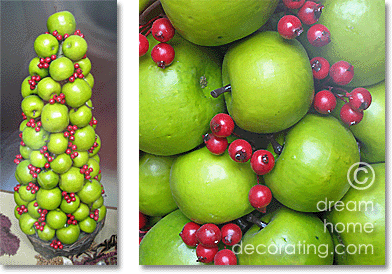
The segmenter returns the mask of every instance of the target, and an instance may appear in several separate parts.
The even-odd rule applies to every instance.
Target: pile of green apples
[[[20,152],[13,161],[17,164],[15,176],[19,183],[14,189],[15,215],[19,220],[19,226],[23,233],[37,237],[43,241],[50,243],[51,248],[60,250],[78,241],[82,236],[94,232],[98,223],[105,219],[106,209],[104,202],[104,190],[101,180],[100,158],[98,154],[101,147],[101,141],[95,130],[97,122],[92,113],[93,107],[91,98],[94,79],[91,73],[91,62],[87,56],[87,43],[79,29],[77,30],[74,16],[69,11],[62,11],[51,15],[47,20],[47,32],[39,35],[34,42],[34,49],[37,55],[29,63],[29,74],[21,84],[21,94],[23,98],[21,105],[23,120],[19,127],[20,133]]]
[[[162,0],[160,2],[140,1],[142,22],[148,22],[148,13],[161,12],[158,16],[168,18],[175,29],[175,36],[168,42],[175,50],[175,58],[171,64],[162,69],[151,58],[151,50],[158,42],[147,32],[149,47],[147,54],[139,57],[139,238],[139,264],[144,265],[181,265],[206,264],[198,260],[197,248],[186,244],[181,237],[184,226],[190,223],[216,225],[220,228],[229,223],[237,224],[242,230],[242,241],[232,246],[217,243],[218,250],[230,249],[236,256],[238,265],[307,265],[358,264],[385,265],[385,2],[378,0],[324,0],[316,1],[292,0],[238,0],[234,1]],[[321,55],[331,64],[343,60],[354,66],[354,76],[348,84],[327,83],[331,90],[350,91],[358,87],[367,88],[373,100],[358,124],[348,125],[341,120],[339,113],[344,101],[338,99],[335,109],[329,114],[318,113],[313,104],[314,97],[326,83],[314,77],[310,60]],[[234,132],[226,138],[229,144],[237,139],[244,139],[252,145],[253,151],[260,149],[269,150],[275,158],[275,165],[268,174],[258,175],[252,170],[250,163],[233,161],[227,150],[219,155],[211,153],[203,142],[203,135],[211,134],[210,120],[219,113],[228,113],[235,122]],[[286,13],[296,14],[298,10],[287,10],[287,2],[300,6],[316,3],[323,5],[322,14],[318,14],[316,23],[325,25],[330,32],[330,42],[322,47],[313,46],[306,37],[306,30],[312,26],[303,23],[303,34],[290,40],[282,37],[277,30],[277,23]],[[271,190],[273,198],[265,213],[252,207],[248,198],[250,189],[257,184],[265,185]],[[211,96],[218,90],[225,90],[221,96]]]

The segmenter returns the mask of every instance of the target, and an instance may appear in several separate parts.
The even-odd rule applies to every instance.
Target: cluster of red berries
[[[29,182],[27,188],[26,186],[26,190],[31,192],[31,194],[35,194],[39,189],[39,186],[31,182]],[[36,168],[38,174],[40,171],[40,169],[38,168]]]
[[[90,127],[91,126],[97,125],[98,122],[93,116],[89,123]]]
[[[42,231],[43,231],[46,224],[46,222],[42,221],[36,221],[34,224],[36,229]]]
[[[41,130],[42,123],[41,121],[37,121],[36,123],[35,119],[31,118],[26,124],[27,127],[35,128],[35,131],[38,132]]]
[[[33,178],[37,178],[38,174],[41,172],[41,168],[36,167],[31,164],[29,164],[28,167],[29,171],[30,169],[30,174],[31,174]],[[33,184],[31,183],[29,183],[28,187],[30,187],[30,184]],[[29,190],[28,188],[27,190]]]
[[[144,25],[139,26],[139,30],[142,32],[148,29],[146,36],[139,32],[139,57],[140,57],[146,54],[149,48],[149,43],[146,37],[150,32],[155,39],[161,43],[156,44],[151,51],[151,56],[153,60],[159,67],[163,69],[168,66],[173,62],[175,56],[175,52],[172,46],[166,43],[172,39],[175,33],[175,30],[169,19],[165,18],[161,18],[157,19],[155,18],[151,20],[151,21]],[[153,21],[151,28],[148,27]]]
[[[196,247],[196,251],[197,261],[205,263],[209,263],[214,262],[215,265],[237,265],[237,260],[236,256],[232,250],[226,248],[226,246],[232,246],[240,242],[242,238],[242,232],[239,226],[233,223],[227,223],[220,228],[216,225],[212,223],[208,223],[201,226],[199,224],[192,222],[188,222],[179,234],[185,244],[192,247]],[[219,251],[218,245],[221,241],[225,246],[225,248]]]
[[[75,70],[74,74],[70,77],[68,78],[69,82],[74,82],[76,78],[83,79],[84,77],[83,72],[78,63],[75,63],[74,66]]]
[[[79,29],[77,29],[74,33],[74,35],[77,35],[83,38],[84,38],[84,34],[80,32],[82,31]]]
[[[15,160],[14,158],[14,163],[17,164],[19,164],[23,158],[21,154],[19,154],[15,156],[16,158]]]
[[[40,63],[37,65],[40,69],[45,68],[43,69],[48,69],[51,62],[52,61],[56,59],[58,57],[55,55],[50,56],[52,57],[40,58]]]
[[[101,184],[101,189],[102,187],[101,193],[102,195],[105,194],[104,186]],[[98,175],[94,178],[97,179],[98,179]],[[101,171],[101,169],[99,172],[100,175]]]
[[[65,98],[65,94],[63,93],[58,94],[60,95],[54,94],[52,98],[50,98],[48,102],[50,103],[48,104],[55,104],[56,102],[61,104],[65,104],[66,103]]]
[[[69,203],[76,201],[75,193],[71,192],[72,193],[68,193],[65,191],[63,191],[62,194],[63,197],[66,202]]]
[[[98,147],[98,143],[95,141],[92,147],[89,149],[88,150],[89,153],[92,153],[95,148]]]
[[[30,84],[30,89],[33,90],[36,88],[37,82],[39,82],[41,79],[42,78],[38,75],[34,76],[33,75],[29,81],[28,79],[28,83]]]
[[[74,135],[76,130],[79,128],[75,125],[71,126],[73,125],[68,125],[66,130],[65,130],[63,134],[64,134],[64,137],[68,138],[72,141],[76,140],[75,139]]]
[[[99,217],[99,211],[97,208],[94,212],[90,212],[89,216],[90,218],[96,220],[94,221],[98,221]]]
[[[21,214],[28,212],[28,208],[24,205],[22,205],[16,208],[16,209],[19,215],[23,215]]]
[[[49,212],[45,209],[38,208],[37,211],[40,215],[39,219],[38,217],[38,221],[42,227],[43,226],[45,225],[45,223],[43,224],[41,223],[45,221],[47,213]],[[38,202],[36,206],[36,207],[38,206]]]
[[[316,47],[321,47],[327,45],[331,40],[331,34],[327,27],[321,24],[316,24],[320,17],[322,13],[324,6],[321,4],[312,1],[298,0],[284,0],[283,2],[286,8],[291,11],[298,10],[297,15],[286,15],[281,18],[278,23],[277,28],[279,33],[283,38],[288,39],[293,39],[299,36],[303,31],[302,23],[309,25],[313,25],[308,29],[307,34],[307,38],[310,44]]]
[[[21,184],[18,184],[13,188],[15,192],[19,192],[19,187],[20,189]]]
[[[84,174],[86,180],[87,178],[87,180],[91,179],[90,173],[93,172],[93,168],[91,166],[89,169],[88,165],[82,165],[84,166],[80,169],[80,173],[83,174]]]
[[[51,157],[48,151],[47,153],[48,147],[46,146],[44,146],[40,149],[40,153],[44,155],[45,159],[46,157],[48,161],[49,162],[45,163],[44,168],[46,168],[46,169],[50,168],[50,162],[52,162],[54,160],[52,156]]]
[[[67,220],[67,224],[71,225],[75,225],[79,222],[75,219],[74,215],[73,215],[70,213],[66,215],[68,219]]]
[[[51,247],[55,249],[63,249],[63,244],[59,241],[54,239],[51,243],[50,246]]]
[[[23,120],[26,120],[27,118],[27,117],[23,111],[22,114]]]
[[[75,151],[77,148],[78,147],[71,142],[69,142],[68,145],[68,147],[65,152],[66,154],[71,155],[69,156],[73,159],[79,155],[80,154],[76,151]],[[71,135],[70,137],[75,137]]]

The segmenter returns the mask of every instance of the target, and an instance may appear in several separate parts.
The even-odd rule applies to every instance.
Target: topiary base
[[[38,237],[37,233],[32,235],[27,235],[27,236],[34,248],[34,250],[44,257],[46,259],[50,259],[58,256],[62,256],[66,257],[76,255],[81,253],[88,249],[92,245],[93,241],[97,235],[103,227],[105,222],[106,215],[104,219],[97,223],[96,229],[91,233],[81,232],[78,240],[74,243],[69,245],[63,244],[63,249],[55,249],[50,246],[51,241],[44,241]]]

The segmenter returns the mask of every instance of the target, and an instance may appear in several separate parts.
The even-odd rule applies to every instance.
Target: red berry
[[[354,76],[354,67],[349,63],[345,61],[339,61],[335,63],[330,67],[330,69],[329,74],[333,81],[335,83],[339,85],[346,85],[351,82]]]
[[[234,161],[243,163],[248,161],[251,158],[252,154],[252,146],[246,140],[240,139],[235,139],[229,146],[228,151],[229,155]]]
[[[198,241],[196,238],[196,232],[200,227],[201,226],[193,222],[187,222],[189,223],[185,224],[182,230],[179,235],[182,239],[185,244],[189,246],[195,247],[198,243]]]
[[[331,34],[327,27],[321,24],[316,24],[314,25],[308,29],[307,34],[307,38],[310,44],[316,47],[321,47],[326,45],[331,42]]]
[[[64,40],[68,38],[70,35],[66,33],[64,35]]]
[[[277,27],[277,29],[279,33],[283,38],[288,39],[294,39],[294,38],[299,36],[303,31],[302,24],[300,20],[296,16],[292,15],[284,15],[279,21]]]
[[[51,62],[51,58],[50,57],[46,57],[45,60],[46,63],[50,63]]]
[[[299,9],[305,2],[305,0],[283,0],[283,3],[287,8],[292,9]]]
[[[319,4],[312,1],[306,1],[302,7],[300,9],[297,14],[298,17],[304,24],[311,25],[317,22],[321,15],[324,7],[322,4]]]
[[[57,36],[58,35],[58,31],[56,30],[52,32],[53,37],[54,36]]]
[[[163,69],[168,66],[172,63],[175,57],[175,52],[172,46],[166,43],[160,43],[156,45],[155,45],[151,52],[151,56],[154,62],[157,63],[158,67],[162,68]]]
[[[214,259],[214,265],[237,265],[237,258],[235,254],[232,250],[227,249],[223,249],[219,251],[218,251],[215,256]]]
[[[370,93],[367,89],[360,87],[353,89],[350,93],[345,94],[349,99],[350,104],[352,108],[358,111],[362,111],[367,109],[370,105],[372,101],[372,97]]]
[[[55,38],[57,38],[57,40],[61,41],[63,39],[62,36],[63,35],[59,35]]]
[[[363,112],[361,111],[357,111],[351,107],[350,103],[347,103],[343,105],[340,111],[340,117],[343,123],[344,123],[350,126],[353,125],[357,124],[362,121],[363,116]]]
[[[205,263],[209,263],[213,262],[214,258],[217,253],[219,249],[217,246],[213,247],[206,247],[201,244],[198,244],[196,248],[196,254],[198,263],[199,262]]]
[[[266,150],[258,150],[253,153],[253,154],[250,161],[251,165],[251,167],[256,174],[261,175],[267,174],[269,172],[273,169],[275,161],[274,157],[271,152],[270,152]]]
[[[329,63],[325,58],[321,57],[315,57],[310,60],[310,61],[314,78],[318,79],[319,80],[326,78],[328,76],[330,68],[330,64]]]
[[[58,57],[56,55],[52,55],[51,58],[51,60],[54,60]]]
[[[143,56],[148,51],[149,47],[149,43],[145,35],[139,33],[139,57]]]
[[[217,114],[211,119],[210,124],[210,128],[213,134],[218,137],[227,137],[231,135],[234,129],[234,122],[230,115],[224,113],[220,113],[218,114]]]
[[[217,246],[221,239],[221,232],[219,228],[219,227],[214,224],[210,223],[209,223],[202,225],[196,232],[196,238],[199,243],[206,247],[212,247]]]
[[[146,224],[147,223],[147,219],[146,215],[145,215],[141,212],[139,210],[139,229],[143,228]],[[90,216],[91,218],[94,218],[94,216],[92,213]],[[91,216],[92,215],[92,217]]]
[[[50,168],[50,164],[48,163],[47,163],[43,166],[47,169]]]
[[[43,68],[47,69],[48,67],[49,69],[49,64],[48,63],[44,63],[43,66]]]
[[[240,241],[242,237],[242,232],[239,226],[233,223],[228,223],[221,228],[222,242],[226,245],[232,246],[240,242]]]
[[[172,39],[175,33],[175,30],[169,19],[165,18],[160,18],[156,20],[155,20],[151,28],[151,32],[153,36],[157,41],[162,42],[167,42]]]
[[[208,134],[204,135],[203,140],[206,145],[207,149],[212,153],[216,155],[219,155],[224,153],[225,152],[228,145],[228,143],[227,138],[223,138],[217,137],[215,135],[206,133]]]
[[[263,185],[257,184],[250,189],[248,196],[249,201],[252,206],[253,207],[262,212],[265,213],[265,209],[270,203],[272,199],[272,194],[270,190],[267,186]]]
[[[333,93],[328,90],[322,90],[316,94],[314,98],[314,107],[316,111],[322,114],[328,114],[332,112],[335,109],[336,105],[336,98]]]
[[[75,77],[74,76],[70,76],[72,77],[69,77],[68,81],[69,79],[69,82],[74,82],[75,81]]]

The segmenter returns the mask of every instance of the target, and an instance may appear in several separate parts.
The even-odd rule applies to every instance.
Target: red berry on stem
[[[325,78],[328,76],[330,68],[330,64],[329,63],[325,58],[321,57],[315,57],[310,60],[310,61],[314,78],[320,80]]]
[[[336,105],[336,98],[334,94],[328,90],[322,90],[316,94],[314,98],[314,107],[316,111],[322,114],[328,114],[332,112],[335,109]]]
[[[143,56],[148,51],[149,47],[149,43],[145,35],[139,33],[139,57]]]
[[[249,201],[252,206],[253,207],[262,212],[265,213],[265,209],[270,203],[272,199],[272,194],[270,190],[267,186],[263,185],[257,184],[250,189],[248,196]]]
[[[139,210],[139,229],[143,228],[146,224],[147,223],[147,219],[146,215],[145,215],[141,212]],[[90,216],[92,219],[94,216],[93,217]]]
[[[222,242],[226,245],[232,246],[240,242],[240,241],[242,237],[242,232],[239,226],[233,223],[227,223],[229,224],[225,224],[221,229],[221,232]]]
[[[353,109],[360,111],[366,110],[370,105],[372,101],[372,97],[370,92],[367,89],[360,87],[353,89],[350,93],[345,94],[349,98],[349,102]]]
[[[305,2],[305,0],[283,0],[283,3],[287,8],[292,9],[298,9],[302,7]]]
[[[213,134],[218,137],[227,137],[231,135],[234,129],[234,122],[230,115],[224,113],[220,113],[218,114],[217,114],[211,119],[210,124],[210,128]]]
[[[185,224],[182,230],[179,235],[182,239],[185,244],[189,246],[195,247],[198,243],[198,241],[196,237],[196,232],[200,227],[201,226],[193,222],[187,222],[189,223]]]
[[[299,36],[303,31],[302,24],[300,20],[296,16],[292,15],[284,15],[279,21],[277,27],[277,29],[279,33],[283,38],[288,39],[294,39],[294,38]]]
[[[223,249],[219,251],[218,251],[215,256],[214,259],[214,265],[237,265],[237,258],[235,254],[232,250],[227,249]]]
[[[248,161],[251,158],[252,154],[252,146],[246,140],[240,139],[235,139],[229,146],[228,151],[229,155],[234,161],[243,163]]]
[[[343,123],[344,123],[350,126],[353,125],[357,124],[362,121],[363,116],[363,112],[361,111],[357,111],[351,107],[350,103],[347,103],[343,105],[340,111],[340,117]]]
[[[306,1],[302,7],[300,9],[297,14],[298,17],[304,24],[311,25],[317,22],[321,15],[324,7],[322,4],[319,4],[312,1]]]
[[[252,170],[258,175],[262,175],[266,174],[272,170],[274,166],[275,161],[274,157],[271,152],[270,152],[266,150],[258,150],[253,153],[253,154],[250,161]]]
[[[333,81],[335,83],[339,85],[345,85],[349,84],[352,80],[354,76],[354,67],[349,63],[345,61],[339,61],[335,63],[334,63],[330,68],[329,74]]]
[[[310,44],[316,47],[321,47],[326,45],[331,42],[331,34],[327,27],[321,24],[316,24],[314,25],[308,29],[307,34],[307,38]]]
[[[201,244],[206,247],[212,247],[217,246],[221,239],[221,232],[219,228],[219,227],[214,224],[210,223],[209,223],[202,225],[196,232],[196,238],[200,244]]]
[[[206,133],[208,134],[203,136],[203,140],[206,145],[207,149],[212,153],[216,155],[219,155],[224,153],[225,152],[228,145],[228,143],[227,138],[216,137],[215,135]]]
[[[172,39],[175,33],[175,30],[169,19],[165,18],[160,18],[156,20],[155,20],[151,28],[151,32],[153,36],[157,41],[162,42],[167,42]]]
[[[213,262],[214,258],[217,253],[219,249],[217,246],[213,247],[206,247],[201,244],[198,244],[196,248],[196,252],[197,260],[198,262],[207,263]]]
[[[175,57],[175,52],[172,46],[166,43],[160,43],[156,45],[155,45],[151,52],[151,56],[154,62],[157,63],[158,67],[162,68],[163,69],[168,66],[172,63]]]

